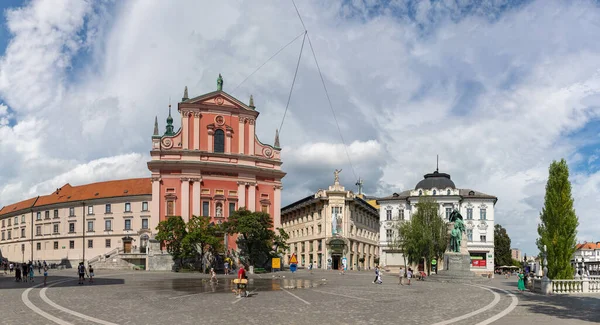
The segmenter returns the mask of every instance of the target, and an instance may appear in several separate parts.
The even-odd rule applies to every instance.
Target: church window
[[[436,193],[436,190],[433,190],[433,195],[436,195],[437,191]]]
[[[225,142],[225,138],[224,131],[220,129],[216,129],[214,133],[214,152],[223,153],[224,151]]]
[[[209,212],[210,206],[209,202],[205,201],[203,201],[202,204],[202,216],[210,216],[210,210]]]
[[[422,190],[419,190],[419,196],[423,195],[422,194]]]
[[[449,188],[447,191],[447,195],[451,195],[451,191]]]

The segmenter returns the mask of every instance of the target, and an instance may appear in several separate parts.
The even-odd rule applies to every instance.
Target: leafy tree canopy
[[[512,265],[511,240],[505,228],[498,224],[494,225],[494,249],[495,251],[494,262],[496,266],[508,266]]]
[[[545,199],[544,206],[540,214],[541,223],[538,226],[538,233],[539,237],[536,242],[541,256],[543,256],[544,246],[547,246],[548,277],[552,279],[572,279],[574,275],[574,270],[570,262],[575,251],[577,230],[579,224],[577,216],[573,207],[574,202],[571,192],[571,184],[569,180],[569,172],[566,160],[562,158],[561,162],[553,161],[549,168],[549,176],[546,187]]]

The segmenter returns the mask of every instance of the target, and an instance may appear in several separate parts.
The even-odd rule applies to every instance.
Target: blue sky
[[[283,205],[331,185],[333,169],[344,169],[340,177],[347,188],[355,188],[355,173],[365,180],[365,192],[379,197],[411,188],[435,166],[435,156],[440,154],[440,170],[449,173],[459,188],[470,188],[499,197],[495,222],[506,226],[515,246],[536,255],[534,240],[550,161],[567,158],[571,168],[576,209],[580,219],[579,240],[600,240],[595,203],[600,192],[599,148],[600,86],[600,45],[598,41],[600,9],[596,1],[539,0],[535,1],[395,1],[389,0],[341,1],[297,0],[323,71],[354,168],[352,172],[310,55],[306,47],[281,137],[285,172]],[[163,131],[169,98],[177,101],[186,85],[192,96],[213,91],[217,74],[223,73],[226,91],[230,91],[276,51],[303,31],[291,2],[266,0],[205,2],[190,0],[171,2],[139,0],[86,2],[77,0],[20,2],[12,0],[0,2],[4,20],[0,32],[0,105],[0,131],[0,154],[11,159],[0,161],[0,205],[42,194],[66,183],[79,184],[114,178],[144,176],[155,115]],[[300,44],[299,39],[232,93],[245,102],[252,93],[261,116],[256,130],[260,139],[270,144],[282,118]],[[7,15],[6,8],[22,8]]]

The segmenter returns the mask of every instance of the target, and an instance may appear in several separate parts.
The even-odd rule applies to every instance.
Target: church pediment
[[[216,91],[204,95],[189,99],[183,102],[185,104],[199,104],[205,106],[211,106],[229,108],[235,108],[250,111],[255,111],[247,105],[238,100],[232,96],[223,91]]]

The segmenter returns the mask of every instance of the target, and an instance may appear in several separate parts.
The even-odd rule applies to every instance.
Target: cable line
[[[233,93],[246,81],[254,74],[270,61],[272,59],[294,42],[301,36],[305,34],[306,31],[303,31],[302,33],[297,36],[291,41],[281,48],[267,60],[262,64],[242,81],[242,82],[235,87],[232,92]]]
[[[341,139],[351,168],[354,175],[355,179],[358,179],[356,172],[349,154],[348,147],[345,141],[338,122],[326,85],[313,47],[310,37],[306,31],[306,27],[304,23],[297,7],[294,1],[295,0],[291,0],[293,4],[297,14],[307,34],[306,35],[315,63],[323,85],[328,102],[330,108],[332,113]]]
[[[305,29],[303,39],[296,67],[293,79],[288,98],[286,106],[282,120],[279,129],[279,133],[281,136],[281,132],[282,128],[289,106],[294,86],[298,71],[301,60],[303,49],[307,35],[307,31]]]

